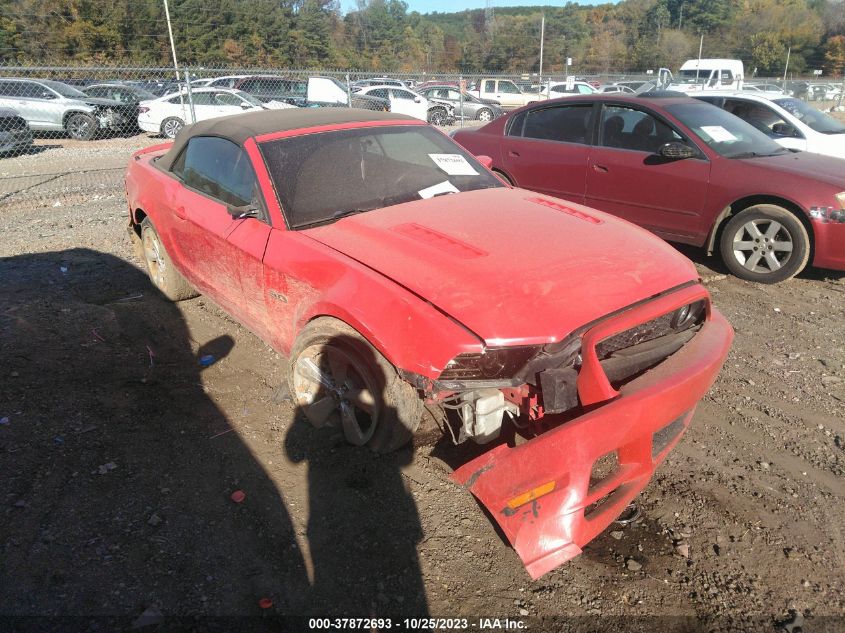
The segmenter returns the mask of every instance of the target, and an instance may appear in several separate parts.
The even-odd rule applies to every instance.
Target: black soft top
[[[159,168],[169,170],[173,161],[193,136],[214,136],[228,139],[241,146],[250,138],[266,134],[310,127],[358,122],[404,120],[410,122],[419,122],[414,118],[406,115],[345,107],[293,108],[277,110],[265,110],[215,118],[185,126],[178,134],[172,147],[156,162]]]

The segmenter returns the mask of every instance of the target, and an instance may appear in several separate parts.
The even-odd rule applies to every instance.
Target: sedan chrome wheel
[[[363,446],[374,436],[379,420],[380,407],[377,397],[376,383],[366,370],[357,363],[351,354],[329,343],[313,345],[304,349],[294,364],[292,385],[296,402],[310,422],[317,427],[329,425],[341,428],[347,441],[352,445]]]
[[[156,285],[160,288],[165,287],[165,278],[167,267],[167,263],[166,259],[163,255],[163,248],[157,234],[153,231],[145,231],[143,234],[143,246],[144,254],[150,276]]]
[[[184,124],[180,119],[172,118],[165,121],[162,126],[162,131],[165,137],[172,139],[175,138],[184,125]]]
[[[478,120],[486,122],[492,121],[493,117],[493,114],[491,110],[485,108],[480,111],[477,116]]]
[[[734,235],[733,242],[733,254],[739,264],[747,270],[756,273],[770,273],[780,270],[791,259],[793,248],[793,237],[784,225],[773,219],[754,219],[744,223]]]

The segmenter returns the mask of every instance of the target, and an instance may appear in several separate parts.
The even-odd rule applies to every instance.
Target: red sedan
[[[690,244],[719,252],[728,268],[738,277],[763,283],[781,282],[800,272],[811,259],[815,266],[845,271],[845,161],[808,153],[791,153],[741,119],[711,105],[669,92],[636,97],[616,94],[575,97],[539,103],[522,108],[475,131],[458,131],[453,138],[473,153],[493,157],[493,169],[514,185],[605,210],[649,229],[667,240]]]
[[[442,426],[444,441],[489,443],[492,448],[453,474],[491,510],[535,578],[569,559],[619,515],[686,430],[698,401],[712,384],[726,356],[733,334],[687,260],[649,233],[595,210],[506,186],[479,161],[435,129],[410,117],[348,109],[302,109],[245,114],[198,123],[185,129],[173,143],[136,152],[126,172],[130,234],[138,244],[155,286],[174,301],[202,292],[289,359],[289,387],[300,412],[316,426],[336,425],[351,443],[383,451],[399,448],[412,438],[427,407]]]

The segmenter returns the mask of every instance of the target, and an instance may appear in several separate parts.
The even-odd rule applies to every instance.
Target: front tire
[[[65,123],[66,133],[74,140],[82,140],[87,141],[93,139],[99,130],[99,126],[97,120],[93,117],[87,114],[81,113],[70,114]]]
[[[141,224],[141,239],[145,263],[150,278],[155,287],[171,301],[179,301],[191,298],[198,294],[189,283],[173,265],[170,257],[166,251],[156,230],[149,218],[145,218]]]
[[[177,117],[168,117],[161,123],[160,130],[162,135],[169,139],[174,139],[184,126],[185,124],[183,120]]]
[[[476,118],[477,120],[485,122],[489,122],[493,120],[493,111],[487,108],[483,108],[477,113]]]
[[[288,378],[290,392],[298,408],[315,427],[332,426],[340,428],[349,444],[368,447],[377,452],[391,452],[406,444],[420,425],[424,408],[423,401],[411,385],[400,378],[395,368],[356,331],[344,323],[325,316],[309,323],[299,335],[290,356]]]
[[[440,108],[436,108],[429,111],[428,116],[428,122],[433,125],[437,126],[441,126],[445,124],[447,118],[446,111]]]
[[[739,278],[760,283],[772,284],[790,279],[804,269],[808,262],[811,248],[807,230],[798,217],[781,207],[769,204],[760,204],[748,208],[733,216],[726,225],[720,238],[720,253],[727,268]]]

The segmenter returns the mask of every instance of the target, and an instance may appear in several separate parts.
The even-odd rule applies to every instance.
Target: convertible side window
[[[248,156],[240,147],[230,141],[217,137],[194,137],[189,142],[187,147],[173,166],[173,174],[180,175],[185,185],[227,204],[239,207],[258,202],[256,178]]]
[[[592,104],[580,104],[578,105],[539,108],[528,112],[523,132],[523,136],[536,139],[581,144],[588,143],[590,115],[592,111]]]

